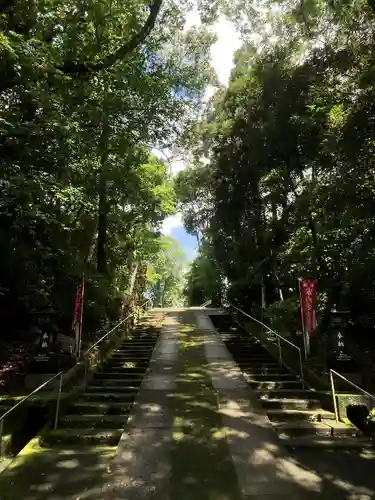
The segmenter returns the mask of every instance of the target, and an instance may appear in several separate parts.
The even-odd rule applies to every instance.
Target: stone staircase
[[[113,352],[103,365],[103,370],[95,373],[89,381],[85,390],[70,404],[65,413],[60,419],[57,430],[49,430],[43,433],[40,439],[41,446],[49,446],[59,444],[79,445],[90,444],[98,444],[114,446],[118,443],[137,394],[157,340],[159,332],[156,328],[139,325],[132,331],[131,338],[127,338],[119,349]],[[160,316],[161,312],[152,312],[145,321]]]
[[[234,360],[239,366],[246,381],[258,397],[272,424],[281,441],[288,447],[312,447],[316,446],[363,447],[369,442],[359,436],[359,432],[355,427],[341,423],[337,423],[333,412],[322,408],[321,394],[303,385],[299,377],[280,365],[258,340],[249,334],[235,323],[229,315],[212,315],[211,319]]]

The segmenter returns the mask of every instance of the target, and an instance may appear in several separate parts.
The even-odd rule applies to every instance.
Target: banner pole
[[[78,353],[78,357],[79,359],[81,354],[82,340],[82,332],[83,318],[83,314],[84,294],[84,274],[82,274],[82,279],[81,298],[80,310],[79,327],[79,338]]]
[[[305,359],[307,359],[309,354],[309,347],[307,338],[306,333],[305,323],[304,306],[304,302],[302,288],[301,283],[302,285],[302,278],[299,278],[298,283],[299,281],[299,291],[300,301],[301,321],[302,329],[303,341],[304,347]]]

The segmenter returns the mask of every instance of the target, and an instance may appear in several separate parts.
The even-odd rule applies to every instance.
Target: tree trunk
[[[166,280],[164,280],[162,291],[161,300],[161,306],[163,309],[164,305],[165,296],[166,284]]]
[[[282,285],[278,274],[277,267],[277,263],[275,253],[273,250],[273,246],[276,244],[273,237],[270,247],[271,271],[272,272],[275,289],[277,290],[280,300],[284,300]],[[277,222],[278,222],[277,217],[277,205],[274,199],[271,203],[272,207],[272,227],[273,225],[272,232],[274,236],[276,234]]]
[[[136,262],[136,263],[132,265],[132,269],[133,268],[131,273],[129,285],[129,295],[132,295],[133,293],[134,288],[136,280],[137,273],[138,271],[139,263]]]
[[[108,149],[109,132],[108,119],[104,112],[102,127],[102,130],[99,147],[100,161],[100,166],[98,184],[99,203],[98,206],[98,226],[97,249],[97,271],[102,274],[105,274],[107,270],[107,257],[106,253],[107,237],[107,226],[108,210],[109,210],[107,198],[107,171]]]
[[[200,232],[196,231],[195,236],[196,236],[198,249],[199,251],[201,248],[201,243],[199,235],[199,233]]]

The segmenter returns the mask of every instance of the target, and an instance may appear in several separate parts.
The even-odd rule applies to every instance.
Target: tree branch
[[[62,71],[67,74],[86,74],[96,72],[103,69],[107,69],[114,65],[118,61],[124,59],[127,55],[134,51],[139,45],[143,43],[152,30],[161,7],[163,0],[154,0],[154,3],[150,5],[150,10],[149,15],[145,23],[139,32],[136,34],[127,42],[120,47],[113,53],[106,56],[101,60],[95,61],[87,61],[81,62],[69,61],[59,68]]]

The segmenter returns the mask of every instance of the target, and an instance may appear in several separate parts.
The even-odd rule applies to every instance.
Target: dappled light
[[[71,498],[82,500],[132,498],[152,499],[156,496],[168,500],[189,500],[193,497],[237,500],[257,498],[326,499],[354,500],[372,498],[375,493],[375,483],[372,471],[375,455],[369,450],[351,450],[327,448],[311,449],[294,447],[286,449],[274,430],[274,422],[268,418],[257,395],[243,374],[241,367],[235,363],[205,311],[192,309],[184,311],[167,311],[162,332],[155,345],[149,365],[128,417],[124,421],[117,447],[94,445],[41,447],[35,440],[28,455],[16,460],[0,480],[4,500],[20,498],[27,500],[64,500]],[[272,386],[269,390],[277,390],[277,386]]]
[[[375,82],[375,0],[177,0],[85,1],[3,0],[0,6],[0,314],[0,500],[142,500],[375,499]]]

